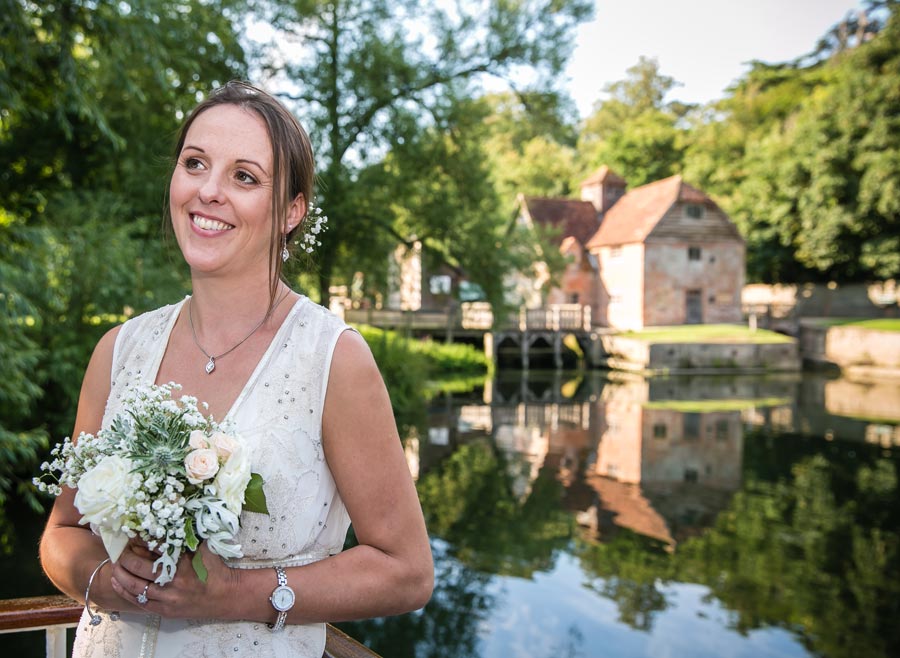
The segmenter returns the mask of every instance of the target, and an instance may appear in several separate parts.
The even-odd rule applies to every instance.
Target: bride
[[[423,607],[432,593],[433,567],[425,526],[382,379],[363,338],[322,307],[290,289],[280,275],[293,236],[307,234],[314,176],[312,147],[302,126],[275,98],[248,84],[232,81],[195,107],[181,129],[169,191],[171,226],[191,274],[193,294],[183,300],[136,317],[109,331],[97,344],[83,379],[73,436],[105,427],[120,410],[125,391],[139,384],[178,382],[183,392],[207,403],[214,419],[231,422],[253,451],[252,470],[263,476],[269,515],[243,513],[238,539],[245,557],[226,562],[200,545],[209,578],[201,583],[185,554],[172,581],[159,587],[152,566],[157,556],[133,540],[115,563],[109,563],[100,538],[84,525],[74,504],[75,490],[67,489],[55,501],[39,549],[45,572],[60,590],[81,601],[88,592],[95,614],[84,613],[77,630],[74,657],[111,656],[258,656],[319,658],[324,652],[326,622],[397,614]],[[351,519],[358,546],[341,551]]]

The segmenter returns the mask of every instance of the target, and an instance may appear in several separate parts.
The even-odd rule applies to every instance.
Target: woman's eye
[[[197,158],[189,157],[184,160],[184,164],[185,168],[189,169],[199,169],[202,165],[201,161]]]
[[[256,178],[247,172],[243,171],[237,171],[236,177],[241,183],[250,184],[256,184],[257,182]]]

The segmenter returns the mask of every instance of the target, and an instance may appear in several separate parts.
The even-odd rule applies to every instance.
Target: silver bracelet
[[[102,619],[99,613],[92,612],[90,608],[90,590],[94,579],[104,565],[110,562],[110,558],[106,558],[98,564],[89,578],[85,593],[85,602],[84,607],[90,619],[90,625],[95,626],[100,624]],[[113,622],[119,619],[119,613],[115,611],[108,615]]]

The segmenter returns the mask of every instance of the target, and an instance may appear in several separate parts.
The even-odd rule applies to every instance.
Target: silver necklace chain
[[[216,367],[215,362],[235,350],[252,336],[265,322],[274,312],[275,310],[287,296],[291,289],[287,289],[272,308],[268,311],[260,322],[245,337],[232,347],[218,355],[211,355],[200,344],[197,337],[192,317],[192,305],[193,295],[189,300],[189,323],[193,340],[198,349],[207,357],[208,361],[205,367],[206,374],[212,374]]]

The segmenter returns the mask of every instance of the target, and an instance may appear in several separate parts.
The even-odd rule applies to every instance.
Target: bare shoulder
[[[334,447],[336,439],[342,444],[353,443],[365,437],[370,441],[373,434],[391,440],[397,435],[389,396],[380,372],[368,345],[359,333],[345,330],[339,337],[335,346],[329,375],[324,407],[323,430],[326,436],[326,445]]]
[[[95,347],[84,376],[80,393],[75,425],[75,434],[83,431],[92,433],[97,431],[101,425],[103,413],[110,390],[111,373],[116,339],[122,326],[118,325],[105,333]]]
[[[108,385],[112,364],[116,339],[121,329],[122,325],[117,325],[105,333],[99,340],[94,349],[85,374],[85,383],[90,377],[99,376],[105,376]]]
[[[376,363],[369,347],[362,336],[356,331],[348,329],[342,332],[337,341],[332,359],[332,382],[337,383],[336,377],[354,376],[362,375],[368,372],[373,375],[378,375],[377,380],[381,379]]]

